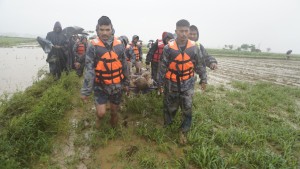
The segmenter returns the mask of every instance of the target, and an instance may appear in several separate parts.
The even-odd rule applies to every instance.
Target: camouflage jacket
[[[200,50],[205,62],[204,61],[205,65],[205,66],[209,67],[211,63],[217,63],[217,60],[215,58],[208,54],[206,50],[203,45],[198,42],[196,42],[197,46],[201,49]]]
[[[129,77],[128,73],[126,60],[125,55],[125,48],[121,49],[123,50],[123,54],[120,56],[118,56],[122,64],[122,69],[124,76],[124,78],[121,84],[115,84],[98,86],[94,85],[95,77],[95,65],[98,63],[95,63],[96,58],[95,47],[94,45],[89,44],[86,55],[85,62],[86,66],[86,70],[84,78],[83,86],[81,89],[81,95],[89,96],[92,92],[94,88],[95,87],[100,87],[100,89],[110,94],[118,92],[122,89],[122,85],[127,86],[129,86]],[[113,43],[113,40],[110,40],[106,46],[111,46],[111,43]]]
[[[167,89],[167,90],[174,91],[185,91],[190,89],[194,87],[195,79],[195,77],[191,77],[190,79],[183,81],[180,82],[180,90],[177,83],[172,81],[165,78],[166,73],[168,70],[168,68],[173,59],[171,59],[177,56],[172,56],[171,49],[168,43],[164,48],[159,65],[158,76],[158,86],[160,86],[164,85]],[[195,45],[193,48],[192,55],[190,56],[192,61],[194,65],[194,71],[198,74],[199,74],[201,81],[206,82],[206,70],[204,66],[204,59],[202,54],[200,51],[199,47]]]
[[[125,51],[126,56],[130,61],[132,64],[135,64],[136,60],[136,55],[135,55],[131,45],[128,45],[126,49],[126,53]]]
[[[129,45],[132,46],[128,49],[132,51],[129,52],[132,53],[134,55],[133,58],[136,58],[136,54],[134,52],[133,47],[136,46],[138,47],[139,53],[140,54],[139,61],[142,61],[143,57],[142,47],[134,44]]]
[[[74,62],[78,62],[82,64],[84,63],[85,59],[85,53],[83,56],[79,56],[77,53],[77,49],[80,43],[81,45],[82,43],[82,42],[76,42],[73,46],[72,52],[75,57],[75,58]],[[83,43],[84,44],[85,48],[85,52],[87,49],[88,43]]]

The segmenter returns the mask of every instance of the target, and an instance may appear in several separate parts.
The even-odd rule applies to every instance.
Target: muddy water
[[[221,58],[217,58],[218,64],[219,69],[215,71],[208,70],[208,84],[223,84],[225,85],[229,83],[233,80],[238,80],[250,82],[265,81],[278,84],[283,85],[295,86],[300,87],[300,61],[292,60],[261,59],[237,58],[225,58],[219,57]]]
[[[13,47],[15,48],[0,48],[0,95],[4,93],[4,92],[8,93],[12,93],[18,90],[23,90],[37,80],[37,74],[38,70],[43,69],[48,70],[48,65],[45,60],[47,55],[43,51],[40,47],[33,47],[19,48]]]

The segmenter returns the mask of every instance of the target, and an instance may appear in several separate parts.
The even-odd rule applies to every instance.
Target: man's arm
[[[202,44],[200,44],[200,49],[201,53],[204,58],[205,64],[206,66],[213,70],[217,68],[217,60],[213,57],[209,55],[208,54],[206,50]]]
[[[140,58],[139,58],[142,63],[142,61],[143,57],[142,59],[143,56],[142,47],[141,45],[140,47],[138,47],[140,55]]]
[[[149,51],[146,57],[146,64],[149,65],[152,60],[154,54],[158,47],[158,41],[156,41],[149,50]]]
[[[195,71],[198,75],[199,73],[200,80],[200,84],[205,83],[206,85],[207,81],[206,68],[202,65],[205,65],[204,60],[202,53],[198,47],[196,47],[195,50]]]
[[[134,52],[132,47],[130,45],[129,49],[128,54],[129,52],[130,57],[129,55],[131,63],[134,65],[136,61],[136,56]]]
[[[123,82],[124,86],[129,86],[130,81],[129,80],[129,73],[127,67],[127,63],[126,59],[125,48],[119,57],[120,62],[121,60],[122,66],[122,73],[123,71],[124,78],[122,84]]]
[[[163,50],[163,52],[161,56],[158,68],[158,73],[157,77],[158,81],[158,86],[161,87],[162,87],[162,86],[164,82],[165,78],[164,78],[168,68],[169,62],[169,45],[166,45]]]
[[[89,96],[92,92],[94,84],[95,74],[95,67],[94,63],[95,59],[95,49],[93,45],[90,45],[88,48],[85,61],[86,67],[86,72],[84,78],[83,87],[81,89],[81,95],[84,96]]]

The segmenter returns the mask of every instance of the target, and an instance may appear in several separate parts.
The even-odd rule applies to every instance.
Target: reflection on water
[[[45,60],[47,55],[43,51],[41,48],[0,48],[0,95],[5,92],[12,93],[18,90],[23,90],[27,87],[31,85],[37,78],[37,74],[38,70],[43,69],[48,70],[48,65]]]

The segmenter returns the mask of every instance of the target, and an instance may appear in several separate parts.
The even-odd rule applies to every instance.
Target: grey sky
[[[181,19],[186,19],[198,27],[200,35],[200,41],[206,48],[221,48],[226,44],[240,45],[243,43],[254,44],[259,47],[264,51],[270,46],[271,51],[285,53],[288,49],[292,49],[294,53],[300,53],[300,0],[227,0],[133,0],[120,0],[116,1],[110,0],[105,1],[101,0],[88,0],[84,1],[80,0],[65,1],[59,0],[0,0],[0,33],[13,33],[39,35],[46,36],[46,33],[52,30],[55,21],[60,21],[63,27],[75,25],[80,26],[88,30],[94,30],[99,17],[105,15],[110,17],[116,30],[116,35],[126,35],[131,39],[132,35],[137,34],[144,41],[160,38],[163,31],[167,31],[174,32],[176,22]]]

